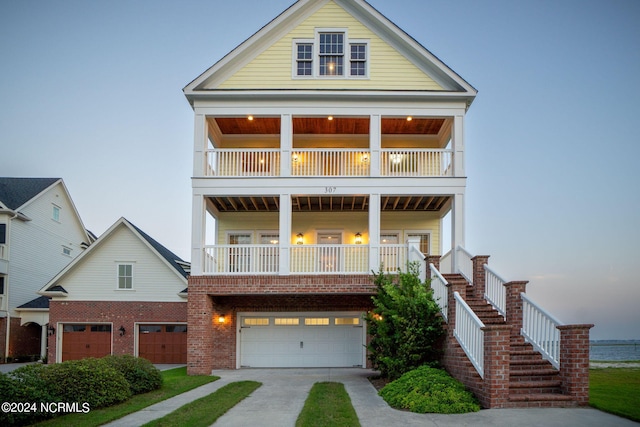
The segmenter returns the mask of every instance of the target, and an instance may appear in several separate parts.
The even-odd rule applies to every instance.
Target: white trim
[[[298,79],[307,80],[315,78],[315,71],[316,55],[316,51],[314,39],[306,38],[293,38],[292,41],[292,79]],[[297,46],[300,44],[310,44],[312,48],[312,57],[311,61],[312,67],[311,75],[298,75],[297,72],[298,60],[297,53]]]
[[[136,261],[121,261],[115,260],[114,262],[116,266],[116,284],[115,289],[119,291],[130,291],[135,290],[134,282],[135,274],[135,267]],[[131,272],[130,276],[131,280],[131,287],[120,287],[120,266],[131,266]],[[124,279],[129,276],[123,275]]]
[[[411,230],[406,230],[404,231],[405,241],[406,242],[409,237],[410,234],[423,234],[428,235],[428,239],[429,239],[428,243],[429,247],[428,246],[429,251],[427,255],[429,255],[433,254],[433,240],[432,235],[433,231],[432,229],[422,230],[413,230],[409,229]]]

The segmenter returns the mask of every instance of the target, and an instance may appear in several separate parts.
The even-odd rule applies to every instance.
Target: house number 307
[[[331,186],[329,187],[325,187],[325,194],[328,193],[334,193],[336,192],[336,188],[335,186]]]

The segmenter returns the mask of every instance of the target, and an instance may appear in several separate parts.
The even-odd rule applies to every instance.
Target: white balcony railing
[[[431,176],[453,176],[453,171],[452,164],[453,154],[452,150],[431,149],[427,150],[413,149],[383,149],[381,155],[381,175],[386,176],[418,177]]]
[[[267,150],[241,149],[216,149],[207,151],[208,167],[206,171],[206,176],[244,177],[259,176],[280,176],[280,151],[276,149]]]
[[[290,176],[354,176],[359,177],[372,176],[371,166],[372,154],[368,149],[315,149],[292,149],[291,154]],[[281,176],[281,151],[277,149],[246,149],[211,149],[206,151],[207,163],[204,176],[227,177]],[[380,168],[378,173],[382,176],[401,177],[432,177],[453,176],[452,162],[453,158],[453,151],[440,149],[384,149],[379,153],[375,154],[379,159]]]
[[[205,254],[204,261],[204,270],[205,274],[218,274],[222,273],[231,274],[273,274],[279,272],[279,265],[280,247],[273,245],[217,245],[215,246],[206,246],[204,249]]]
[[[444,277],[440,273],[433,264],[428,264],[431,272],[431,287],[433,291],[433,296],[440,308],[441,313],[445,322],[448,322],[448,283]]]
[[[455,337],[478,372],[481,377],[484,378],[484,333],[482,329],[485,325],[477,316],[462,298],[458,292],[454,292],[454,296],[456,304],[456,310],[454,334]]]
[[[484,297],[502,316],[506,318],[506,290],[504,285],[508,282],[503,279],[486,264],[484,264],[485,276],[485,293]]]
[[[368,150],[330,149],[297,149],[292,152],[292,163],[291,170],[293,176],[370,176],[370,154]]]
[[[213,245],[204,247],[203,274],[221,274],[225,275],[246,274],[369,274],[373,271],[377,271],[382,266],[384,272],[393,274],[400,270],[407,271],[409,259],[409,245],[379,245],[379,254],[374,265],[370,265],[370,246],[361,244],[343,245],[295,245],[288,248],[289,256],[288,271],[280,271],[281,246],[275,245],[231,245]]]
[[[557,327],[563,324],[532,301],[525,293],[521,294],[523,305],[523,324],[521,332],[527,342],[528,342],[546,359],[557,369],[559,369],[560,359],[560,333]]]
[[[290,269],[291,273],[332,274],[367,274],[369,271],[369,245],[304,245],[291,247],[291,264]]]

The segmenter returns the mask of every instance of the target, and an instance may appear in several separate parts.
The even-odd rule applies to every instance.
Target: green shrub
[[[376,274],[374,281],[378,292],[372,297],[374,308],[366,317],[368,328],[371,338],[368,348],[369,356],[374,368],[380,370],[382,377],[396,379],[406,372],[426,364],[437,366],[441,355],[441,343],[444,333],[439,307],[434,299],[428,282],[422,283],[419,278],[419,266],[410,263],[408,272],[404,273],[400,271],[395,275]]]
[[[58,364],[50,365],[42,371],[42,377],[46,382],[52,395],[59,397],[59,401],[68,402],[88,403],[92,409],[107,406],[127,400],[131,395],[130,386],[123,374],[101,359],[87,358],[87,359],[67,361]]]
[[[14,403],[27,403],[39,405],[42,402],[53,402],[57,401],[55,396],[51,394],[46,382],[42,379],[42,373],[47,367],[41,364],[33,364],[31,365],[26,365],[6,375],[0,375],[0,401]],[[38,406],[38,411],[27,411],[4,413],[0,413],[0,425],[27,425],[54,416],[54,414],[40,411]]]
[[[446,371],[425,366],[423,366],[403,375],[398,379],[386,385],[378,394],[391,406],[398,409],[404,409],[418,413],[439,413],[448,414],[474,412],[480,411],[480,406],[474,395],[465,389],[464,385],[449,375]]]
[[[102,358],[105,362],[123,374],[129,385],[133,394],[139,394],[158,389],[162,386],[162,377],[160,372],[149,360],[142,358],[137,358],[130,355],[112,355]]]

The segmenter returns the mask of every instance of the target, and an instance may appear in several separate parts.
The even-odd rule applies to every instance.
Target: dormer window
[[[298,39],[293,42],[294,65],[293,76],[299,78],[366,78],[368,74],[368,40],[348,40],[347,32],[343,30],[329,29],[325,30],[317,29],[315,39]]]

